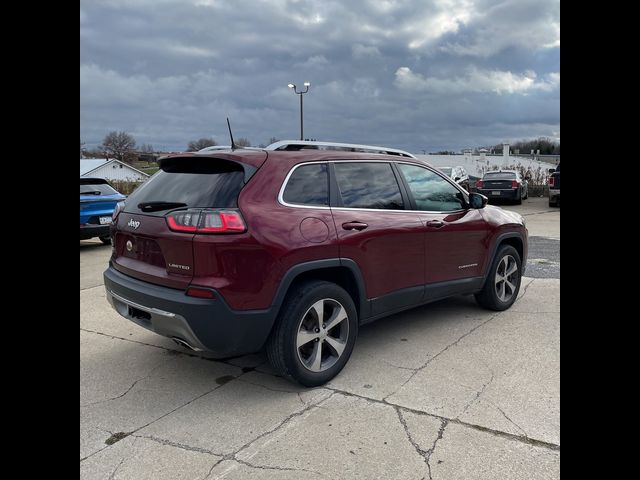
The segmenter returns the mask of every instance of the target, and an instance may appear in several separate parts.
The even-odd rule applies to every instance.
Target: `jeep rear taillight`
[[[125,203],[124,201],[119,201],[121,202],[117,202],[117,203],[114,210],[112,214],[112,221],[114,224],[120,212],[124,209]]]
[[[515,189],[516,187],[517,189],[519,185],[517,180],[512,180],[511,185],[511,187]]]
[[[554,187],[555,181],[555,177],[551,176],[550,178],[549,176],[548,183],[549,187]]]
[[[166,215],[166,220],[169,227],[172,231],[191,233],[199,233],[212,234],[221,233],[225,234],[232,233],[242,233],[247,230],[246,225],[239,211],[235,210],[192,209],[172,212]]]
[[[485,183],[481,180],[478,180],[476,183],[476,188],[480,189],[483,188],[483,183]]]

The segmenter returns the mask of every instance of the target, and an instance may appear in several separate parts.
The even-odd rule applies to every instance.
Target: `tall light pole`
[[[300,140],[304,140],[303,131],[303,94],[307,93],[309,89],[310,82],[304,82],[304,86],[306,87],[304,91],[297,91],[297,88],[295,84],[288,84],[289,88],[293,89],[294,93],[300,95]]]

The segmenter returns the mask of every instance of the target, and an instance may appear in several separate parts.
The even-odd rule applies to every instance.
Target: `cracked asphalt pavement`
[[[478,308],[472,297],[460,296],[398,314],[362,327],[352,357],[340,376],[321,388],[305,389],[274,375],[262,353],[221,361],[200,357],[118,316],[107,304],[101,278],[111,250],[96,240],[80,241],[80,475],[84,479],[458,479],[559,479],[559,326],[559,209],[548,209],[546,199],[531,198],[519,206],[503,206],[525,215],[529,232],[536,258],[558,263],[557,272],[547,277],[528,265],[517,302],[508,311],[497,313]]]

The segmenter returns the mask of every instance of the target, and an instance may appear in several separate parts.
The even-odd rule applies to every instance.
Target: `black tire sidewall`
[[[305,294],[298,298],[294,297],[293,304],[288,306],[285,313],[286,317],[280,318],[283,323],[282,333],[284,364],[288,374],[300,383],[306,386],[317,386],[326,383],[340,372],[349,359],[354,347],[358,332],[358,320],[356,308],[349,294],[338,285],[327,282],[314,282],[307,286]],[[347,311],[349,326],[349,334],[344,352],[335,364],[327,370],[322,372],[313,372],[305,368],[298,357],[296,344],[296,340],[299,322],[308,309],[317,301],[324,298],[334,299],[339,302]]]
[[[495,258],[488,279],[487,277],[486,285],[490,290],[491,299],[495,306],[501,310],[505,310],[511,307],[511,306],[515,301],[519,292],[522,278],[522,266],[520,256],[515,248],[509,245],[503,245],[498,251]],[[518,268],[518,277],[515,294],[506,302],[504,302],[499,299],[495,290],[495,277],[496,271],[502,259],[507,255],[511,255],[515,258]]]
[[[109,236],[105,236],[101,237],[98,237],[101,242],[106,245],[110,245],[112,244],[111,237]]]

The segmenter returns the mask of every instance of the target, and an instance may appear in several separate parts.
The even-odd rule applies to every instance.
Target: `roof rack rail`
[[[412,154],[402,150],[379,146],[319,141],[297,140],[282,140],[268,145],[265,150],[297,151],[305,149],[333,150],[357,152],[375,153],[402,156],[402,157],[417,158]]]
[[[191,153],[209,153],[215,151],[228,150],[232,150],[231,146],[220,145],[216,145],[214,146],[210,146]],[[236,150],[244,149],[247,150],[263,150],[262,148],[256,147],[236,147]]]

